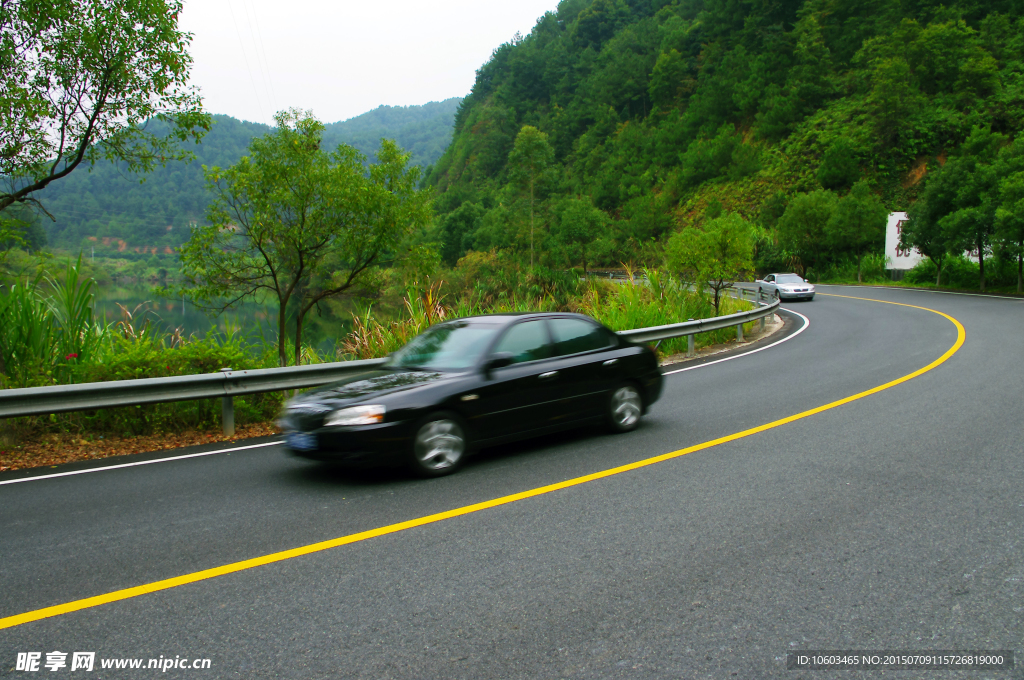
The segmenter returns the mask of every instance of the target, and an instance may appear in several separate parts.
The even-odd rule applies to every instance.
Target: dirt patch
[[[906,189],[916,185],[924,178],[928,171],[928,157],[919,157],[915,162],[902,183],[903,188]]]
[[[190,431],[134,437],[104,437],[91,440],[82,439],[80,435],[41,435],[24,439],[16,445],[7,445],[0,443],[0,472],[106,458],[113,456],[150,452],[220,442],[230,442],[277,434],[280,430],[272,423],[256,423],[237,427],[235,436],[227,437],[220,431]]]

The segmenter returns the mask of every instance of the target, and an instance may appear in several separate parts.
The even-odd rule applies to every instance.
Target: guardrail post
[[[763,332],[765,331],[765,317],[761,317],[760,320],[760,331]]]
[[[222,422],[223,432],[225,436],[234,436],[235,430],[233,400],[233,396],[222,396]],[[226,373],[231,372],[231,368],[222,368],[219,372]]]
[[[742,323],[736,326],[737,330],[737,342],[744,342],[743,325]]]
[[[688,345],[687,346],[687,357],[693,357],[695,354],[695,334],[691,334],[687,336]]]

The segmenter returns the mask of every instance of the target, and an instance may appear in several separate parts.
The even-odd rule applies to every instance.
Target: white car
[[[815,293],[815,287],[804,279],[793,273],[774,273],[768,275],[762,280],[756,281],[760,295],[765,295],[772,298],[778,298],[784,300],[812,300]]]

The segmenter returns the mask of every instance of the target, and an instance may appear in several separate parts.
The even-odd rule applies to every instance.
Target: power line
[[[266,118],[252,71],[248,61],[241,34],[233,11],[232,2],[228,0],[229,10],[231,14],[233,23],[236,29],[236,35],[238,36],[240,47],[242,51],[244,61],[246,65],[257,101],[258,109],[260,107],[261,119],[266,121]]]
[[[242,0],[243,7],[246,11],[246,18],[249,26],[251,36],[253,32],[253,22],[256,26],[256,34],[253,38],[254,49],[256,50],[258,60],[262,53],[262,60],[261,69],[263,73],[268,93],[275,102],[277,99],[273,86],[273,80],[270,75],[270,68],[258,21],[256,10],[247,0]],[[250,8],[252,13],[252,21],[249,21],[249,14]],[[257,45],[256,36],[260,37]]]

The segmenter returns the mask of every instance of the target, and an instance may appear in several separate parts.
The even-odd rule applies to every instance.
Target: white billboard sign
[[[906,212],[894,212],[889,215],[885,235],[885,255],[887,259],[887,269],[904,270],[913,269],[923,258],[922,254],[915,248],[903,249],[900,244],[900,236],[908,218]]]

